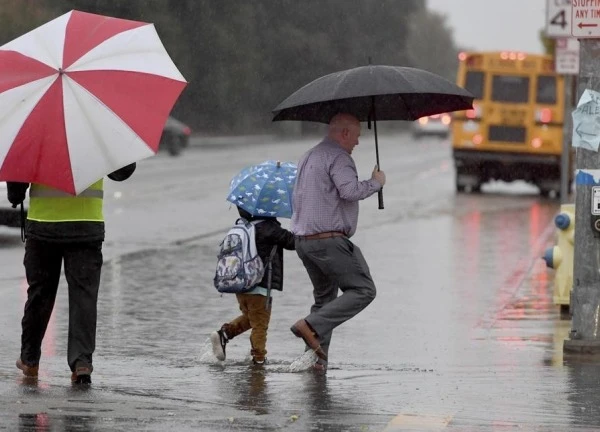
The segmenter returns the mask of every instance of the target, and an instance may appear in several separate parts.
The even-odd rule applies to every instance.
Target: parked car
[[[179,155],[184,148],[188,147],[191,133],[190,127],[178,120],[170,116],[169,115],[164,127],[159,146],[159,150],[163,149],[168,151],[170,155],[175,156]]]
[[[413,123],[412,133],[414,138],[419,138],[423,136],[437,136],[445,138],[449,137],[451,118],[450,114],[444,113],[445,114],[440,114],[422,117],[415,121]]]

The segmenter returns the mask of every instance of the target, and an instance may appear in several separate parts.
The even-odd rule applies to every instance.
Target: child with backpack
[[[283,291],[283,249],[294,250],[294,237],[291,232],[281,227],[280,222],[274,217],[254,216],[238,206],[238,211],[241,218],[236,221],[236,226],[241,223],[247,226],[253,225],[256,251],[261,260],[265,270],[261,280],[245,291],[240,293],[233,289],[229,292],[236,292],[236,297],[241,311],[241,315],[229,322],[222,325],[220,329],[210,334],[213,352],[217,359],[224,361],[226,357],[226,345],[230,340],[246,331],[251,329],[250,339],[252,360],[255,365],[262,365],[266,362],[267,349],[266,351],[267,332],[270,320],[272,303],[271,290]],[[220,289],[218,279],[220,270],[218,266],[214,285],[222,292],[227,292]],[[222,265],[220,260],[218,265]]]

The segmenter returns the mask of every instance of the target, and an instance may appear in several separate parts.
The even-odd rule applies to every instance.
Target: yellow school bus
[[[542,195],[558,194],[560,189],[561,157],[563,146],[564,98],[564,79],[555,73],[553,56],[504,51],[500,52],[460,52],[457,84],[469,90],[475,97],[472,110],[454,113],[452,129],[453,156],[456,172],[456,191],[480,191],[482,184],[490,180],[501,180],[506,181],[523,180],[537,186]]]

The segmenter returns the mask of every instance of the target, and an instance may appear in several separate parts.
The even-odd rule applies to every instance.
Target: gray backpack
[[[255,241],[255,225],[263,221],[260,220],[250,222],[243,218],[239,218],[233,227],[231,227],[222,241],[220,247],[214,279],[214,286],[220,293],[243,293],[252,289],[263,279],[265,271],[264,263],[258,254]]]

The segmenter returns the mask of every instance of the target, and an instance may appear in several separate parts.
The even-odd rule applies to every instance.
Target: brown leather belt
[[[332,231],[330,232],[324,232],[310,235],[302,236],[298,236],[299,238],[304,240],[321,239],[331,238],[345,236],[347,235],[341,232]]]

